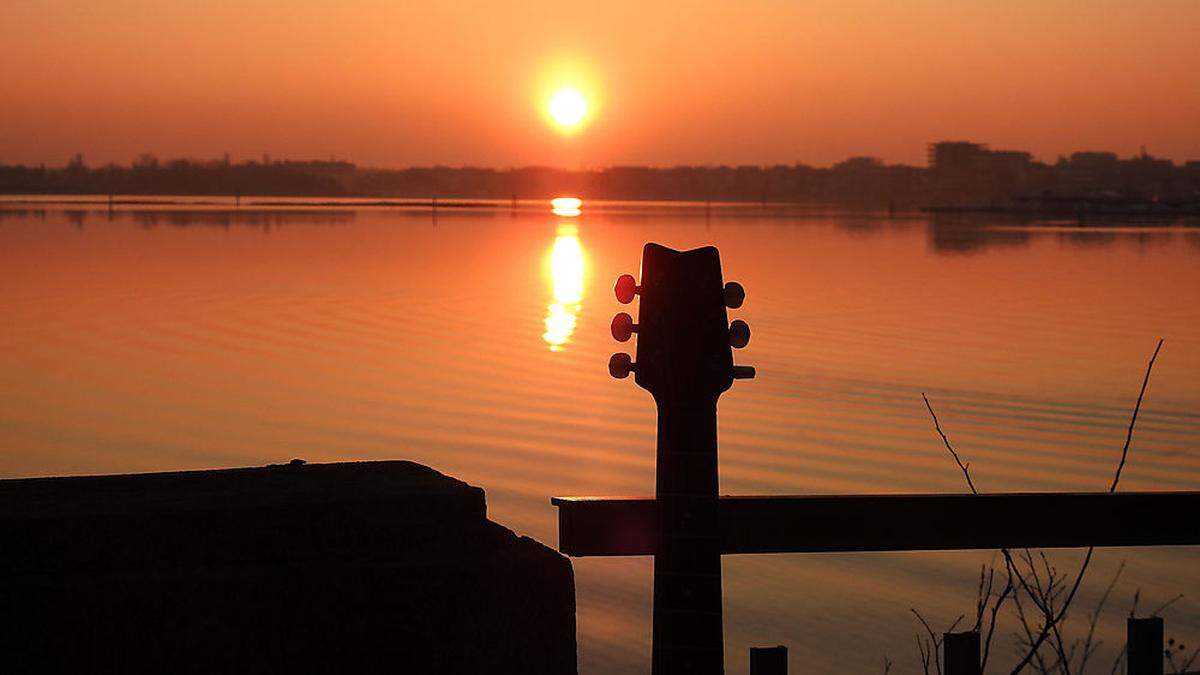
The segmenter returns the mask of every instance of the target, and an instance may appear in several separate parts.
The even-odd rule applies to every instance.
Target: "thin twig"
[[[1120,667],[1124,660],[1127,649],[1127,645],[1123,645],[1114,661],[1110,675],[1116,675],[1120,668]]]
[[[1070,604],[1073,600],[1094,553],[1094,547],[1089,547],[1074,583],[1063,604],[1058,614],[1049,616],[1037,640],[1033,642],[1030,653],[1011,671],[1010,675],[1017,675],[1028,663],[1033,654],[1042,645],[1053,630],[1055,625],[1061,620]]]
[[[1168,660],[1172,667],[1173,672],[1179,674],[1185,674],[1190,672],[1190,668],[1200,655],[1200,648],[1197,648],[1187,660],[1179,664],[1176,664],[1174,656],[1170,650],[1165,651]]]
[[[1122,455],[1109,491],[1114,492],[1120,479],[1123,468],[1125,464],[1134,428],[1143,397],[1147,387],[1151,372],[1160,349],[1165,339],[1160,338],[1147,366],[1144,378],[1127,431],[1127,436],[1122,451]]]
[[[983,648],[983,653],[980,668],[981,673],[986,672],[986,667],[990,653],[990,649],[997,622],[997,616],[998,612],[1010,593],[1014,591],[1012,570],[1008,567],[1006,585],[998,595],[996,601],[991,608],[988,629]]]
[[[929,651],[932,651],[928,644],[927,640],[924,641],[919,634],[914,636],[916,640],[919,652],[921,657],[923,670],[924,675],[931,675],[929,668]]]
[[[1185,596],[1182,594],[1178,594],[1166,602],[1153,611],[1147,616],[1156,617],[1163,611]]]
[[[978,494],[969,472],[969,465],[963,463],[959,456],[950,443],[946,435],[942,430],[938,419],[929,401],[924,392],[921,393],[922,397],[932,417],[937,432],[941,437],[945,446],[952,456],[964,475],[972,494]]]
[[[936,675],[941,675],[940,652],[940,640],[922,615],[914,608],[909,608],[918,619],[923,626],[929,636],[929,642],[933,643],[929,649],[935,668]],[[926,671],[928,672],[927,666]]]
[[[977,601],[976,620],[972,631],[979,632],[981,628],[984,614],[993,591],[995,571],[994,566],[981,565],[979,584],[977,592]]]
[[[921,614],[914,607],[909,610],[916,616],[923,626],[929,636],[933,646],[929,650],[932,654],[936,672],[941,675],[940,649],[942,641]],[[954,630],[963,619],[965,615],[959,615],[945,632],[953,632]]]
[[[1019,593],[1014,593],[1013,598],[1014,609],[1020,626],[1024,633],[1024,642],[1018,641],[1018,647],[1022,648],[1021,653],[1025,654],[1026,660],[1033,659],[1038,672],[1045,673],[1050,672],[1038,647],[1034,647],[1034,633],[1025,612],[1025,608],[1021,601]]]
[[[1078,671],[1083,674],[1088,662],[1103,641],[1095,641],[1095,631],[1102,611],[1120,578],[1126,563],[1122,561],[1112,579],[1102,595],[1089,619],[1089,627],[1083,645],[1083,651]]]
[[[1066,617],[1066,608],[1064,604],[1062,619],[1053,623],[1052,628],[1053,645],[1059,661],[1059,668],[1064,675],[1070,675],[1070,665],[1073,659],[1074,651],[1074,645],[1067,647],[1061,629]],[[1052,608],[1062,590],[1061,579],[1043,551],[1039,551],[1039,556],[1046,574],[1046,586],[1043,599],[1047,607]],[[1029,556],[1028,549],[1025,554]]]

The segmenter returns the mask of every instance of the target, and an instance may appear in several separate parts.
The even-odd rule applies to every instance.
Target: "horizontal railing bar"
[[[1051,548],[1185,545],[1200,545],[1200,492],[924,494],[772,496],[722,496],[719,501],[721,547],[724,554],[814,552],[953,550],[1009,548]],[[570,556],[653,555],[656,521],[654,498],[556,497],[550,501],[559,508],[559,549]]]

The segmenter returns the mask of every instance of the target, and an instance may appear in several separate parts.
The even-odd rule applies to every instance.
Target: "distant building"
[[[836,172],[847,172],[876,171],[884,168],[884,163],[879,158],[867,156],[859,156],[849,158],[832,166],[832,170]]]
[[[948,171],[964,171],[977,168],[990,152],[988,145],[962,141],[943,141],[928,144],[927,162],[930,169],[941,172]]]
[[[1184,175],[1190,179],[1194,184],[1194,191],[1200,192],[1200,161],[1193,160],[1185,162],[1183,169]]]
[[[1083,151],[1070,154],[1069,165],[1076,167],[1115,168],[1119,160],[1116,153],[1101,151]]]
[[[992,150],[985,144],[962,141],[944,141],[928,144],[928,161],[932,181],[934,202],[941,205],[989,202],[1001,200],[1028,189],[1033,167],[1032,154],[1022,151]]]
[[[1073,153],[1065,161],[1060,158],[1053,187],[1055,192],[1074,195],[1095,195],[1108,192],[1116,192],[1119,187],[1119,159],[1115,153],[1098,151],[1082,151]]]
[[[991,151],[986,157],[986,161],[990,169],[1008,172],[1023,173],[1031,167],[1033,159],[1031,153],[1023,151]]]
[[[1140,155],[1119,162],[1119,180],[1126,190],[1152,200],[1157,200],[1168,197],[1186,187],[1176,184],[1176,168],[1172,160],[1155,158],[1143,150]]]
[[[992,150],[985,144],[962,141],[944,141],[929,144],[927,155],[928,165],[934,172],[976,172],[1009,171],[1026,171],[1032,163],[1032,154],[1022,151]]]

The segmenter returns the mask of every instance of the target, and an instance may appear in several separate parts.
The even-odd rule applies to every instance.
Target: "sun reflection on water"
[[[582,299],[585,261],[576,226],[568,221],[559,224],[556,237],[548,255],[548,272],[551,288],[552,302],[548,305],[543,336],[551,351],[561,351],[570,341],[575,329]],[[570,207],[578,214],[580,201],[576,199]],[[559,210],[555,203],[555,213]]]
[[[582,200],[574,197],[560,197],[551,200],[552,212],[556,215],[564,217],[575,217],[581,215],[581,210]]]

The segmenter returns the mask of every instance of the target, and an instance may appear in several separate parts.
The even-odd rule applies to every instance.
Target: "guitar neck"
[[[723,671],[722,593],[718,509],[717,431],[716,400],[686,405],[659,406],[656,491],[658,510],[657,546],[654,564],[654,638],[653,675],[684,673],[716,675]]]
[[[699,498],[716,498],[719,493],[717,454],[717,417],[715,399],[683,404],[660,403],[658,407],[656,490],[658,499],[676,497]]]
[[[650,242],[643,247],[641,285],[628,273],[619,277],[614,289],[618,301],[626,305],[640,295],[638,322],[622,311],[612,319],[612,337],[624,343],[637,333],[637,362],[624,352],[611,355],[608,372],[619,379],[635,373],[635,382],[653,395],[658,408],[655,553],[654,570],[653,675],[721,675],[723,666],[722,596],[716,400],[738,379],[753,377],[753,368],[733,365],[731,349],[747,346],[750,328],[740,319],[730,324],[726,309],[741,307],[746,292],[737,282],[723,282],[719,252],[712,245],[681,252]]]

